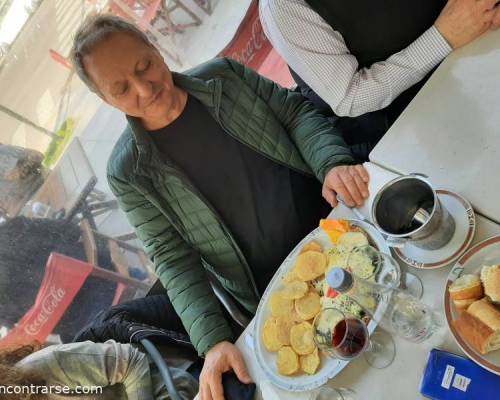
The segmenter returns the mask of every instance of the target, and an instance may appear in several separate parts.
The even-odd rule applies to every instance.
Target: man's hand
[[[252,383],[241,354],[234,344],[227,342],[220,342],[209,350],[206,355],[204,365],[200,375],[200,387],[199,392],[201,396],[201,400],[224,400],[222,381],[222,373],[233,370],[240,381],[247,384]]]
[[[323,185],[322,194],[326,201],[333,207],[337,206],[336,194],[340,195],[346,204],[351,207],[363,205],[364,201],[369,196],[368,187],[369,175],[365,168],[361,165],[356,165],[352,166],[338,166],[331,169],[326,176]]]
[[[453,49],[459,48],[467,44],[481,35],[489,29],[494,27],[493,21],[498,9],[494,9],[498,0],[448,0],[448,2],[435,22],[436,27]]]

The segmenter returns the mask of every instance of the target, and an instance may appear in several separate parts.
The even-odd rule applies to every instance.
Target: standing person
[[[215,59],[182,74],[171,72],[158,51],[136,27],[117,17],[101,16],[87,21],[76,34],[72,52],[73,65],[80,78],[107,103],[125,113],[129,125],[115,146],[108,164],[108,181],[113,192],[149,256],[174,308],[198,353],[206,358],[200,378],[202,400],[223,398],[221,374],[232,369],[243,382],[249,379],[240,353],[232,343],[235,337],[210,285],[206,274],[211,273],[237,302],[250,313],[255,313],[261,294],[282,261],[295,245],[327,215],[330,206],[322,199],[322,193],[332,205],[337,191],[349,204],[362,203],[368,195],[366,170],[355,162],[340,133],[299,94],[288,91],[230,59]]]
[[[384,1],[362,0],[341,1],[325,0],[260,0],[260,16],[265,33],[275,48],[288,64],[302,93],[324,112],[336,117],[335,125],[344,132],[346,141],[350,144],[366,144],[358,149],[358,158],[367,159],[368,153],[402,112],[423,85],[435,67],[451,52],[465,45],[489,30],[500,27],[500,9],[496,6],[497,0],[443,0],[409,1],[393,0]]]

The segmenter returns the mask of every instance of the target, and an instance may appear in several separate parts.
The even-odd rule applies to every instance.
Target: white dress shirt
[[[358,69],[358,61],[349,51],[340,33],[335,30],[303,0],[260,0],[259,8],[261,21],[264,31],[276,50],[288,64],[332,109],[336,115],[353,117],[384,108],[404,91],[418,82],[453,50],[436,28],[432,26],[406,48],[383,61],[374,63],[368,68]]]

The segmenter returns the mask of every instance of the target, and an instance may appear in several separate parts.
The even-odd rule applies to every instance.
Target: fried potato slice
[[[297,321],[291,315],[289,316],[276,318],[277,333],[277,337],[280,343],[289,347],[290,343],[290,333],[291,329]]]
[[[283,278],[283,282],[288,283],[290,283],[296,281],[300,281],[300,279],[297,275],[294,269],[291,269]]]
[[[320,311],[321,305],[320,300],[320,296],[314,291],[310,291],[303,297],[299,299],[295,300],[295,309],[300,318],[306,321],[311,319],[315,317]]]
[[[301,281],[309,281],[314,279],[318,277],[324,273],[326,269],[327,262],[327,258],[325,254],[314,251],[307,251],[307,252],[300,254],[297,259],[294,270],[297,275]]]
[[[314,241],[311,241],[303,246],[300,252],[301,254],[306,252],[309,251],[314,251],[319,252],[321,253],[323,251],[321,245],[318,243]]]
[[[294,322],[299,323],[304,321],[298,314],[294,308],[292,312],[289,317],[289,321],[290,320]]]
[[[293,349],[297,354],[302,355],[306,355],[311,353],[315,350],[316,346],[314,342],[313,333],[313,329],[311,324],[307,322],[302,322],[302,323],[295,325],[291,328],[290,335],[290,342]]]
[[[271,295],[270,304],[271,312],[274,317],[286,316],[291,314],[294,309],[294,301],[290,299],[283,297],[282,292],[276,292]]]
[[[283,343],[279,339],[278,330],[278,326],[276,322],[276,318],[270,317],[264,324],[262,332],[262,340],[265,347],[268,351],[274,352],[278,351],[282,346],[283,348]]]
[[[283,290],[281,291],[282,295],[285,299],[291,299],[289,300],[298,299],[302,297],[305,296],[309,289],[308,284],[302,281],[291,281],[293,282],[286,283]]]
[[[298,356],[290,346],[286,346],[281,348],[278,352],[276,362],[277,368],[279,373],[283,375],[291,375],[299,371],[300,365]]]
[[[310,375],[312,375],[316,372],[319,367],[320,363],[320,360],[318,348],[314,348],[316,349],[310,354],[306,355],[301,355],[299,358],[300,367],[302,371]]]

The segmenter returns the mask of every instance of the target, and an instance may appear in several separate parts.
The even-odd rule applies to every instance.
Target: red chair
[[[123,18],[128,19],[132,18],[130,11],[135,12],[140,11],[141,15],[136,22],[140,29],[144,31],[148,30],[148,25],[152,25],[162,7],[162,0],[156,0],[144,3],[134,0],[120,0],[118,1],[112,1],[109,3],[110,11],[114,14]]]
[[[284,87],[291,88],[295,83],[289,72],[287,64],[284,61],[274,49],[264,33],[260,22],[258,8],[258,2],[253,0],[243,20],[234,37],[231,41],[219,54],[219,56],[231,58],[243,64]]]
[[[34,304],[8,334],[0,340],[0,348],[10,348],[20,345],[35,342],[44,343],[59,322],[81,288],[90,275],[112,281],[118,283],[114,303],[116,302],[124,287],[131,287],[145,291],[149,291],[149,285],[139,281],[76,259],[56,253],[51,253],[47,263],[44,276]]]

